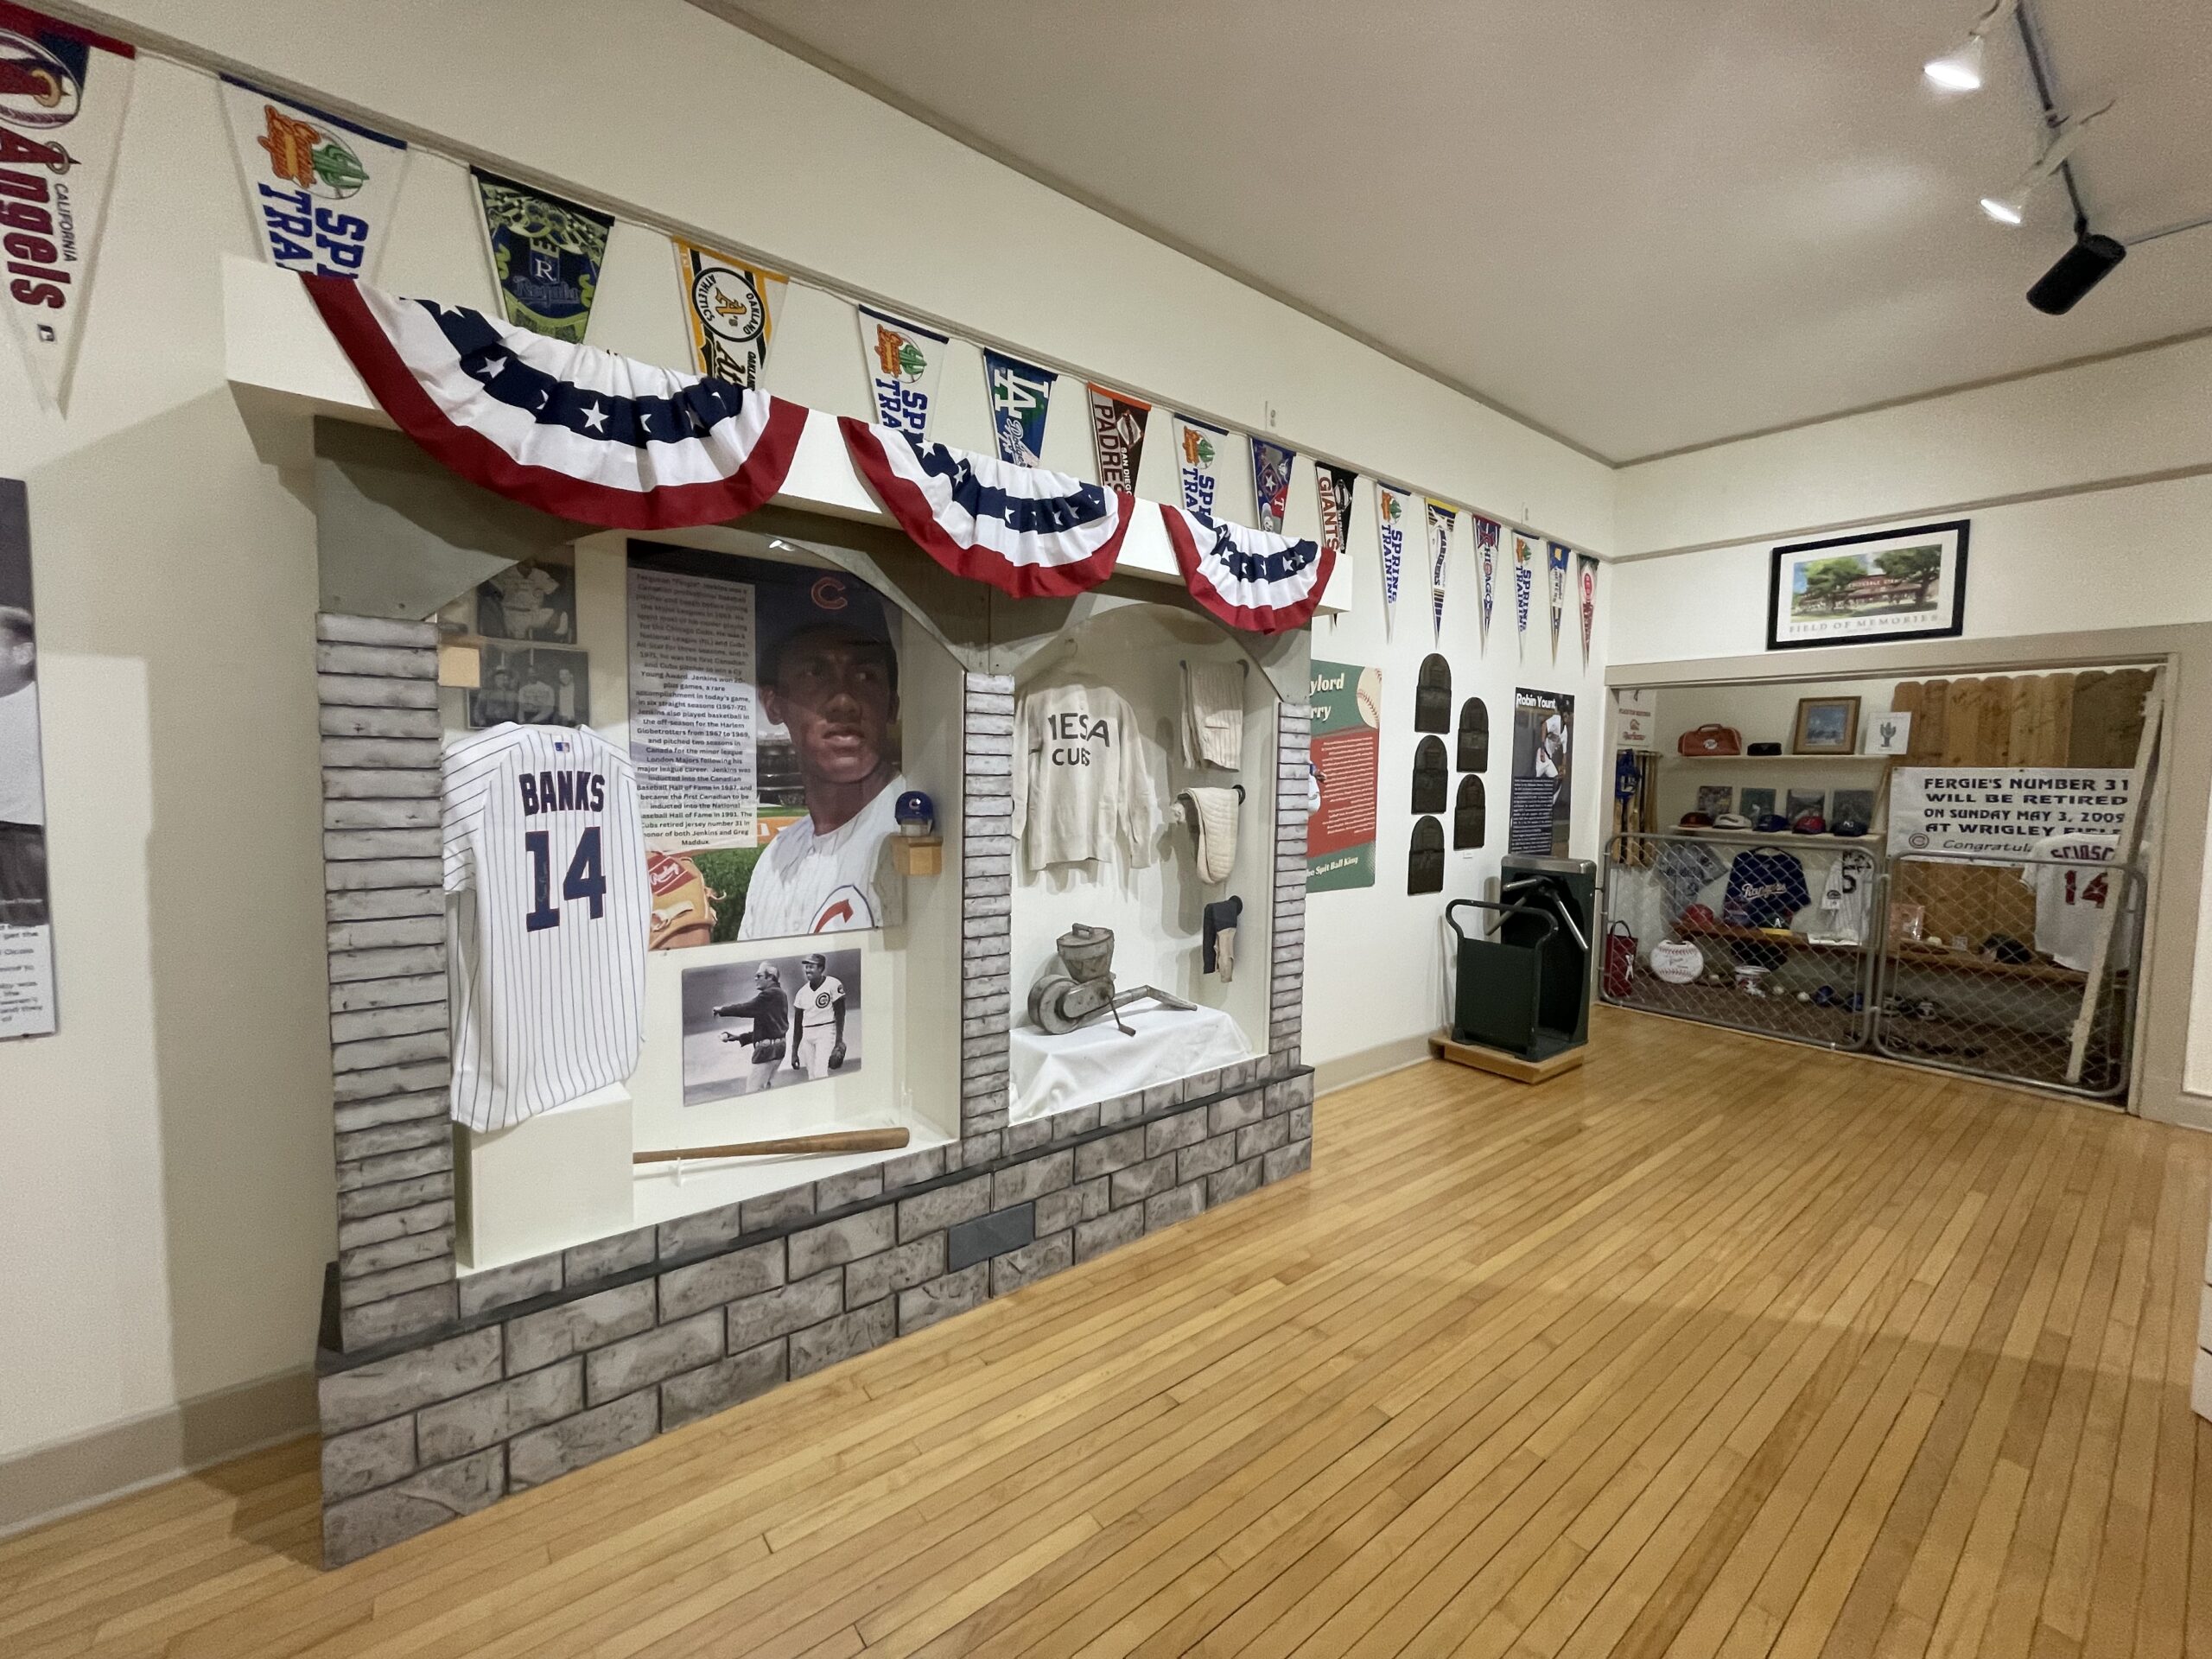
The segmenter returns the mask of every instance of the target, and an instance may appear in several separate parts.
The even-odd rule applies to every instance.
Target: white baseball
[[[1370,666],[1362,671],[1356,689],[1356,707],[1363,723],[1378,729],[1381,725],[1381,676],[1379,668]]]

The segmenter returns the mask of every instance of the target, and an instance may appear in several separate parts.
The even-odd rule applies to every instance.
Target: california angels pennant
[[[757,508],[781,488],[806,420],[805,409],[715,378],[670,371],[507,324],[459,306],[400,298],[353,280],[309,275],[302,277],[323,318],[381,406],[403,430],[454,472],[512,500],[581,522],[620,530],[669,529],[723,522]]]
[[[1427,522],[1432,575],[1433,643],[1440,643],[1441,618],[1445,604],[1450,540],[1456,521],[1456,509],[1430,498],[1427,502]]]
[[[1571,550],[1565,544],[1554,542],[1548,544],[1548,555],[1552,657],[1556,663],[1560,635],[1566,608],[1566,592],[1568,560]]]
[[[1220,522],[1181,507],[1163,504],[1160,510],[1191,594],[1204,608],[1230,626],[1261,633],[1277,633],[1306,625],[1318,607],[1333,569],[1336,553],[1311,541],[1294,541],[1278,534]]]
[[[921,550],[957,575],[987,582],[1017,598],[1072,596],[1096,585],[1113,573],[1134,508],[1132,495],[1051,472],[918,441],[894,429],[842,416],[839,423],[850,457],[884,506]]]
[[[1471,515],[1478,569],[1481,638],[1485,651],[1493,611],[1501,525],[1496,521],[1477,513]]]
[[[1377,480],[1376,486],[1379,548],[1382,575],[1386,639],[1389,636],[1401,585],[1405,541],[1404,521],[1410,493]]]

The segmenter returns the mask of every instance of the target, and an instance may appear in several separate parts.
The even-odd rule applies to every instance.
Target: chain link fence
[[[2143,885],[2137,870],[2101,864],[1972,861],[1922,855],[1891,859],[1877,841],[1712,832],[1618,836],[1608,849],[1599,974],[1601,999],[1613,1004],[1840,1050],[1862,1050],[1983,1077],[2113,1100],[2126,1094],[2131,1056]]]

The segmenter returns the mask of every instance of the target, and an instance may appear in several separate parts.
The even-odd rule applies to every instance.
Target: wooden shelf
[[[2050,963],[2010,963],[1988,961],[1971,953],[1927,942],[1905,941],[1891,946],[1892,959],[1901,964],[1974,974],[1983,977],[2080,987],[2087,977],[2079,971]],[[1858,956],[1874,947],[1871,944],[1818,944],[1794,932],[1770,931],[1716,921],[1710,924],[1678,925],[1675,933],[1686,939],[1706,938],[1738,943],[1760,943],[1771,946],[1819,954]]]
[[[1854,753],[1851,754],[1711,755],[1687,755],[1661,751],[1661,760],[1701,764],[1803,765],[1808,763],[1886,762],[1899,757],[1880,754]]]

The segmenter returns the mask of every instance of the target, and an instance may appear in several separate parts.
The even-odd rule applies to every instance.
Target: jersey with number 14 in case
[[[506,724],[450,743],[442,762],[443,886],[460,903],[451,906],[452,1117],[480,1132],[502,1128],[628,1077],[641,1046],[646,941],[652,909],[633,766],[627,756],[588,729]]]

